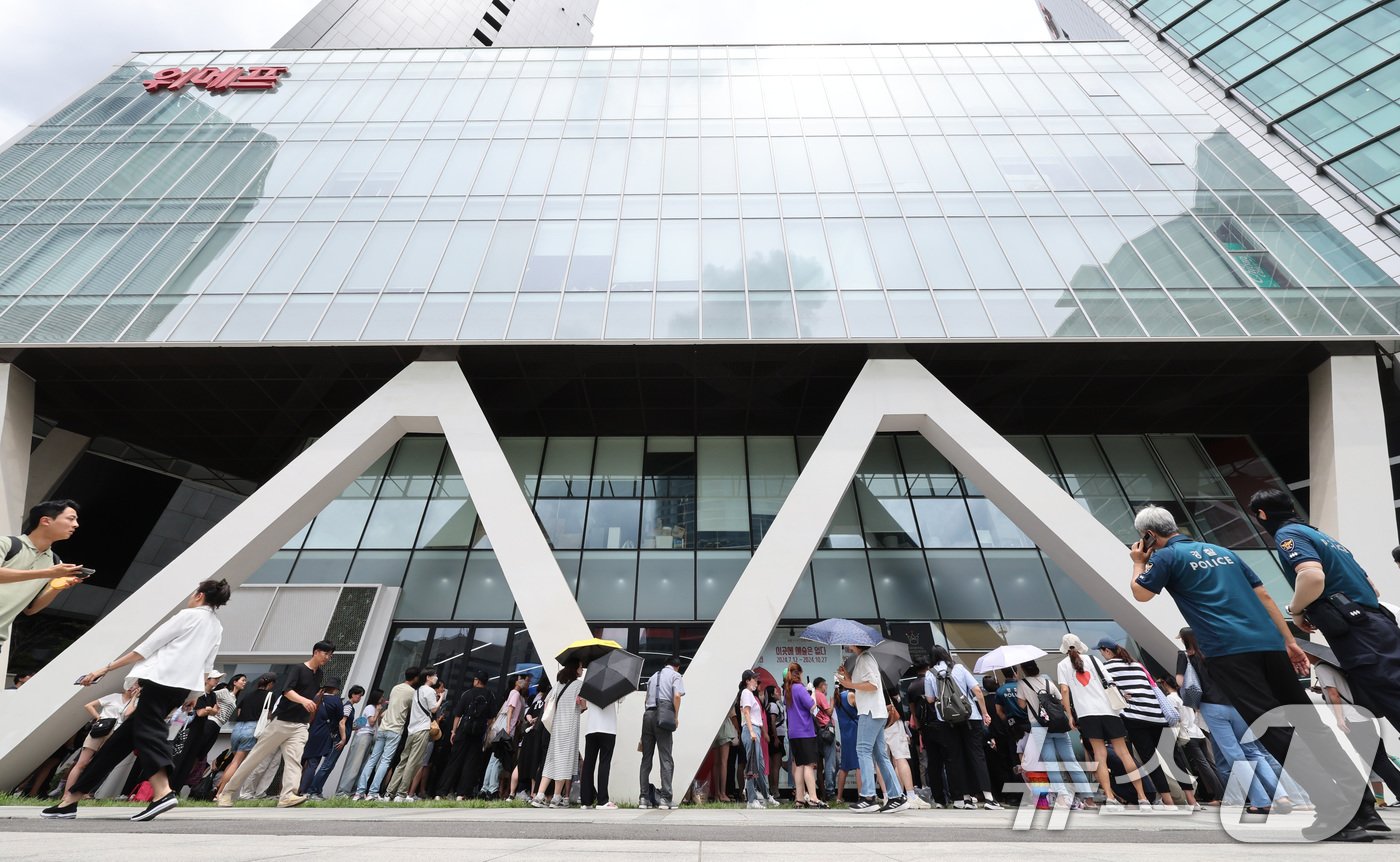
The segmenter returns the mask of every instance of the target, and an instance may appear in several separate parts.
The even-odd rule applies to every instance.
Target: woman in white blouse
[[[52,819],[75,819],[79,802],[89,796],[130,752],[137,753],[137,778],[151,781],[154,799],[147,808],[129,819],[139,822],[149,820],[179,804],[170,782],[172,759],[165,718],[177,707],[182,705],[191,691],[203,689],[206,674],[212,670],[221,638],[222,626],[213,611],[228,602],[232,591],[225,580],[201,582],[189,599],[186,607],[160,626],[134,650],[77,680],[79,685],[93,685],[114,670],[134,664],[126,682],[140,681],[141,697],[129,720],[120,725],[90,762],[78,780],[66,788],[60,804],[42,810],[41,816]]]

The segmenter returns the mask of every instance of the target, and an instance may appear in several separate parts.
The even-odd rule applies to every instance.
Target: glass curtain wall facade
[[[1394,214],[1400,207],[1400,104],[1400,6],[1388,0],[1211,0],[1202,3],[1179,0],[1117,0],[1199,67],[1213,74],[1229,93],[1243,101],[1270,129],[1287,135],[1316,165],[1346,180],[1377,213]]]
[[[1124,42],[1008,44],[369,50],[139,55],[0,155],[0,342],[15,344],[435,343],[849,340],[1396,337],[1400,288]],[[147,93],[140,82],[163,67],[285,65],[291,70],[275,91],[218,95],[196,90]]]
[[[638,437],[506,437],[502,446],[585,616],[608,636],[648,649],[657,665],[680,641],[699,644],[773,520],[816,444],[816,438],[781,436]],[[1120,632],[1096,602],[1035,547],[1034,543],[919,435],[876,436],[784,613],[782,626],[841,615],[874,621],[928,621],[957,649],[969,653],[1012,641],[1054,647],[1067,627],[1079,633]],[[255,575],[251,582],[383,584],[403,588],[395,614],[401,630],[391,643],[387,669],[396,673],[408,651],[425,649],[430,638],[456,649],[470,635],[495,663],[533,660],[510,591],[444,438],[424,435],[401,440]],[[1152,501],[1172,509],[1186,531],[1233,548],[1286,598],[1282,573],[1237,498],[1262,484],[1283,486],[1245,438],[1196,438],[1190,435],[1013,437],[1013,444],[1126,543],[1133,540],[1132,511]]]

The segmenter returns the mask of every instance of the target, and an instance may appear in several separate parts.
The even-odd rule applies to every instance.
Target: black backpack
[[[7,564],[18,555],[23,546],[22,539],[18,536],[8,536],[9,548],[0,564]],[[58,554],[50,549],[50,553],[55,565],[61,564],[62,561]]]
[[[909,696],[911,712],[921,728],[926,727],[933,723],[936,719],[932,706],[923,692],[918,690],[912,690]]]
[[[1068,715],[1060,699],[1052,693],[1049,682],[1044,689],[1036,692],[1037,701],[1034,705],[1028,704],[1034,709],[1037,720],[1051,733],[1066,733],[1071,729]]]
[[[485,733],[487,721],[493,716],[495,711],[492,697],[486,689],[471,688],[462,696],[471,698],[462,714],[462,728],[468,735],[479,736]]]

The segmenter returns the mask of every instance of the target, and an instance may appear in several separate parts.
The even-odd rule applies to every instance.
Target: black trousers
[[[1390,759],[1383,742],[1378,736],[1375,724],[1369,721],[1362,722],[1348,722],[1348,741],[1361,754],[1374,745],[1374,753],[1372,763],[1372,772],[1400,799],[1400,771]]]
[[[937,729],[941,722],[931,721],[926,725],[920,727],[920,733],[926,754],[927,764],[927,783],[931,791],[932,801],[945,805],[951,802],[948,785],[945,779],[947,752],[943,744],[944,735]]]
[[[1282,651],[1244,653],[1206,658],[1206,665],[1216,689],[1225,693],[1244,719],[1251,724],[1276,707],[1294,705],[1307,708],[1290,711],[1291,726],[1274,726],[1257,735],[1260,742],[1306,790],[1317,808],[1317,820],[1303,832],[1307,838],[1322,839],[1344,828],[1364,806],[1373,805],[1364,775],[1357,773],[1330,729],[1324,724],[1298,678],[1286,653]],[[1289,760],[1290,748],[1295,740],[1299,742],[1293,758]],[[1359,788],[1361,800],[1355,799]]]
[[[934,726],[946,755],[948,792],[956,799],[966,796],[981,797],[982,792],[992,792],[984,748],[985,728],[980,719],[971,719],[965,722],[954,724],[938,721]]]
[[[470,798],[480,793],[490,755],[489,750],[483,750],[479,737],[474,734],[464,736],[460,744],[465,749],[464,764],[457,786],[456,795]]]
[[[1152,763],[1158,749],[1162,733],[1167,729],[1165,725],[1124,717],[1123,721],[1127,729],[1129,742],[1134,750],[1136,759],[1140,770],[1148,764]],[[1148,782],[1157,795],[1170,797],[1170,787],[1159,762],[1147,774]],[[1144,791],[1149,785],[1144,783]]]
[[[616,740],[616,734],[600,732],[586,734],[585,739],[581,800],[583,805],[605,804],[610,801],[608,787],[611,763]]]
[[[492,745],[490,751],[501,763],[501,780],[496,795],[504,799],[509,795],[510,776],[515,766],[518,747],[513,738]],[[489,757],[487,761],[489,766]]]
[[[1364,609],[1362,615],[1349,629],[1347,635],[1328,639],[1342,669],[1348,673],[1357,705],[1364,706],[1378,717],[1388,719],[1395,728],[1400,729],[1400,628],[1386,610]]]
[[[456,734],[452,738],[446,762],[436,782],[435,795],[442,796],[454,795],[456,788],[466,764],[469,746],[460,734]]]
[[[106,742],[93,757],[70,791],[76,793],[90,794],[100,786],[110,773],[133,750],[137,756],[135,772],[139,780],[146,780],[160,771],[172,769],[171,746],[168,737],[166,719],[173,710],[184,703],[189,690],[173,688],[142,678],[140,698],[131,716],[114,730]]]
[[[1223,799],[1223,789],[1204,739],[1191,739],[1176,747],[1175,763],[1194,778],[1198,801],[1217,801]]]

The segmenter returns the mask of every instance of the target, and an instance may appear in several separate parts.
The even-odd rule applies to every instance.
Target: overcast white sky
[[[595,45],[767,43],[1037,41],[1048,39],[1048,31],[1035,0],[809,0],[601,0],[593,31]]]
[[[135,51],[225,48],[258,48],[270,46],[312,7],[316,0],[248,0],[232,3],[137,0],[0,0],[0,80],[7,82],[0,90],[0,144],[8,140],[28,125],[53,112],[107,73],[110,68]]]

